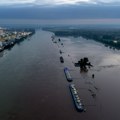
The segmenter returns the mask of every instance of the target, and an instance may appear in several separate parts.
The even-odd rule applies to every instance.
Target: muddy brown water
[[[112,50],[99,43],[92,41],[86,40],[82,38],[75,38],[71,37],[65,38],[60,37],[64,45],[62,47],[60,43],[53,43],[51,39],[52,33],[40,30],[39,30],[29,39],[27,39],[20,43],[15,45],[11,50],[7,50],[1,53],[0,54],[0,120],[69,120],[119,120],[120,118],[119,112],[120,108],[120,97],[119,93],[120,89],[120,69],[119,65],[120,61],[120,52]],[[65,66],[68,67],[73,78],[73,83],[75,84],[79,94],[79,97],[82,99],[86,109],[86,112],[81,113],[76,111],[73,102],[69,89],[69,83],[66,79],[63,70]],[[94,67],[86,73],[80,73],[79,68],[74,67],[73,61],[74,63],[81,58],[86,56],[89,58]],[[64,64],[61,64],[59,59],[60,55],[59,51],[60,49],[64,52],[62,55],[65,61]],[[96,97],[92,98],[92,93],[96,93]],[[93,72],[95,74],[95,78],[93,80],[92,77]],[[59,39],[56,36],[55,40]]]

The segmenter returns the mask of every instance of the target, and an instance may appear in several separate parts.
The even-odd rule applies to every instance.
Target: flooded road
[[[119,81],[120,75],[119,73],[120,69],[119,65],[120,55],[119,51],[110,50],[109,48],[105,48],[104,45],[97,43],[93,41],[85,40],[82,38],[61,38],[64,45],[64,47],[59,44],[61,43],[54,44],[51,39],[52,33],[39,30],[29,39],[27,39],[20,43],[15,45],[11,50],[7,50],[1,53],[0,54],[0,120],[69,120],[107,120],[119,120],[120,118],[119,111],[120,107],[119,103],[120,99],[119,90],[120,92],[120,79]],[[74,106],[69,89],[69,83],[66,79],[63,70],[65,66],[69,68],[72,76],[80,97],[82,99],[86,109],[86,112],[81,113],[77,112]],[[80,73],[79,68],[75,68],[73,62],[77,62],[81,57],[86,57],[86,56],[90,59],[91,63],[95,66],[87,73]],[[62,55],[65,61],[64,64],[61,64],[59,59],[60,55],[59,51],[60,49],[64,52]],[[96,93],[96,97],[94,98],[91,96],[92,92]],[[96,78],[92,79],[91,76],[94,72]]]

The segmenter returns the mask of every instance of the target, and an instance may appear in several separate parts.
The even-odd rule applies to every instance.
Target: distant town
[[[33,29],[9,29],[0,27],[0,52],[4,50],[5,49],[7,49],[13,46],[17,43],[20,42],[26,38],[34,34],[35,32],[35,30]]]

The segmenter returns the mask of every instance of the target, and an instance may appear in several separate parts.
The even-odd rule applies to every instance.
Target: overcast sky
[[[0,0],[0,5],[9,5],[22,4],[20,5],[25,4],[23,5],[27,4],[25,5],[29,4],[34,5],[53,5],[68,4],[78,4],[76,5],[81,4],[88,4],[86,5],[92,4],[99,5],[97,4],[108,5],[120,5],[120,0]]]
[[[18,20],[22,19],[29,20],[48,20],[46,21],[53,20],[61,20],[76,19],[78,23],[78,19],[81,19],[83,24],[84,19],[87,19],[87,23],[88,21],[89,23],[90,19],[97,19],[99,23],[101,18],[102,23],[104,18],[106,20],[111,19],[108,23],[112,23],[113,19],[118,19],[117,22],[117,23],[119,22],[120,24],[120,0],[0,0],[0,23],[4,22],[5,21],[4,19],[8,20],[8,22],[12,19]],[[93,20],[93,24],[95,21]],[[61,22],[64,23],[64,21]]]

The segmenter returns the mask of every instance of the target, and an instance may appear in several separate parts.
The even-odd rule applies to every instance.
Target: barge
[[[60,62],[63,63],[64,63],[64,60],[62,56],[60,58]]]
[[[64,71],[66,78],[69,82],[73,81],[73,80],[70,73],[68,68],[66,67],[65,66]]]
[[[75,107],[76,107],[77,111],[81,112],[85,112],[85,109],[81,99],[79,97],[77,91],[77,89],[76,89],[74,84],[70,84],[69,86],[70,90],[74,103]]]

